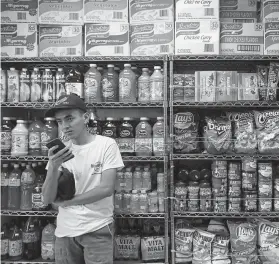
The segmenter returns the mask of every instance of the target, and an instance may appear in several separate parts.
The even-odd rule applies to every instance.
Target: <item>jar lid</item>
[[[22,120],[17,120],[18,125],[19,124],[23,124],[27,122],[23,120]]]

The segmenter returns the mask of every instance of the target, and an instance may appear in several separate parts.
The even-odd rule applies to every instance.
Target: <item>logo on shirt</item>
[[[95,169],[94,170],[94,173],[101,173],[102,165],[102,163],[100,162],[96,162],[95,164],[91,164],[91,168]]]

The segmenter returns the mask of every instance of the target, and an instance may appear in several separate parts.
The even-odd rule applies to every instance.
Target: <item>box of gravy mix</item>
[[[54,26],[49,25],[45,26],[39,26],[39,57],[68,57],[81,56],[83,55],[82,30],[82,26]]]
[[[17,24],[1,24],[1,57],[38,57],[37,29],[36,24],[19,23]]]
[[[36,0],[31,1],[29,0],[19,0],[15,1],[7,0],[1,0],[1,23],[37,23],[38,21],[38,1]]]
[[[279,1],[273,0],[264,0],[262,9],[263,13],[263,21],[266,22],[279,22]]]
[[[85,24],[85,56],[130,56],[129,33],[129,23],[105,23],[103,24],[99,23],[93,24]]]
[[[279,22],[268,22],[264,24],[265,29],[264,34],[264,55],[279,55]]]

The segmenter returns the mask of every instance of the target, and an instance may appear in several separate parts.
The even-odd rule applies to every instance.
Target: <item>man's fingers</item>
[[[48,154],[50,155],[48,156],[52,156],[55,154],[53,152],[58,148],[57,144],[56,146],[54,146],[50,148]]]
[[[71,152],[72,151],[68,148],[70,147],[66,147],[64,148],[56,153],[57,154],[54,154],[53,158],[56,159],[58,159],[62,157],[63,155],[69,153],[67,152]]]

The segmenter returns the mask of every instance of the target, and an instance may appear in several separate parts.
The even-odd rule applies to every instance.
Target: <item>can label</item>
[[[10,257],[14,257],[22,255],[23,251],[23,245],[22,240],[11,241],[10,239],[9,244],[9,255]]]
[[[41,133],[39,132],[29,132],[29,148],[32,149],[40,149],[41,141]]]
[[[1,132],[1,147],[2,151],[9,151],[11,150],[12,140],[12,133],[10,132]]]

